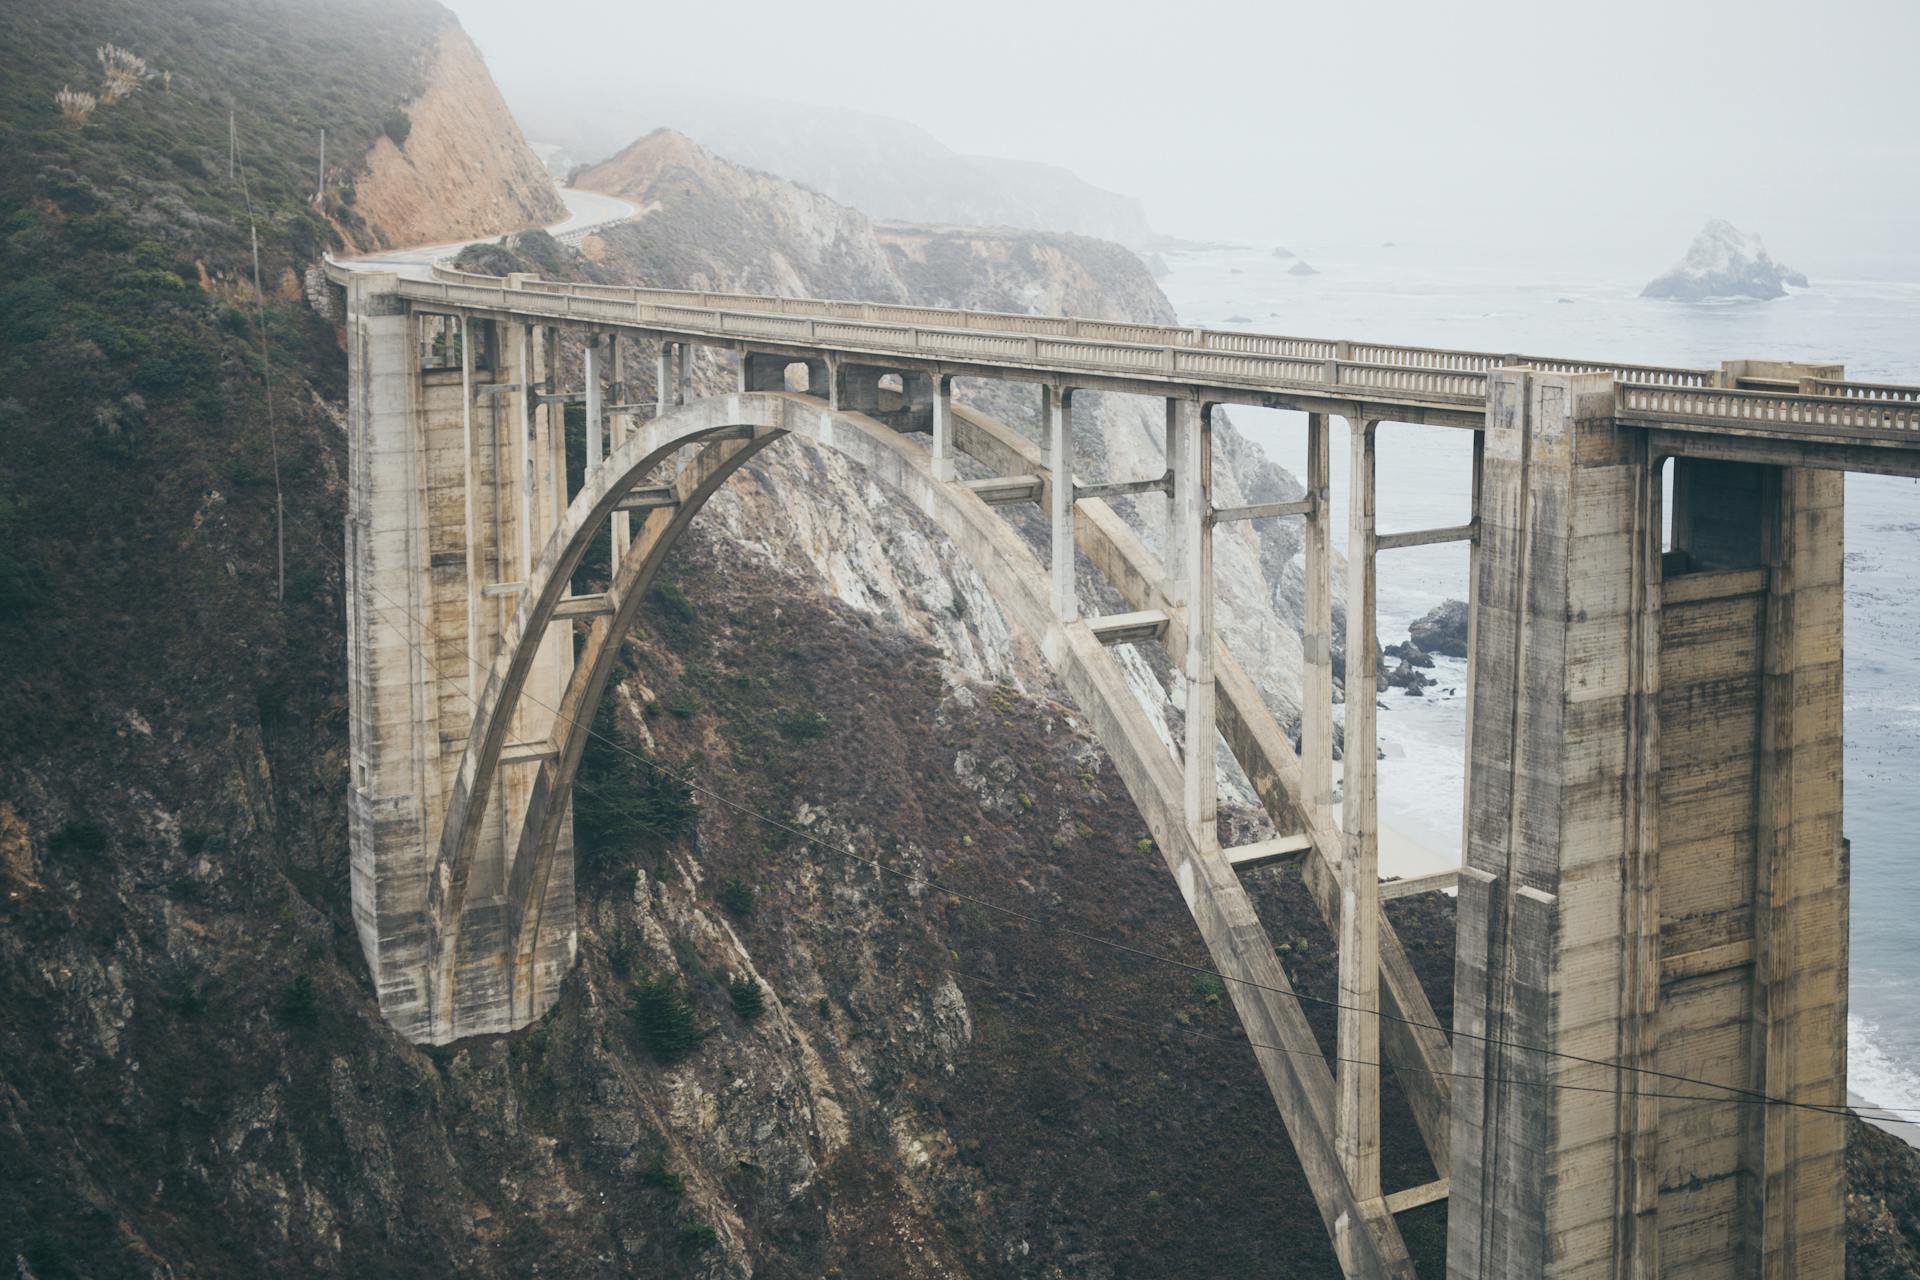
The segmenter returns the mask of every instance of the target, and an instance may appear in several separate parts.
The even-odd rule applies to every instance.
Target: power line
[[[1313,1057],[1326,1061],[1379,1068],[1393,1068],[1391,1061],[1352,1058],[1319,1050],[1293,1049],[1252,1039],[1244,1034],[1233,1036],[1176,1023],[1160,1024],[1094,1007],[1086,1011],[1094,1016],[1160,1033],[1172,1032],[1289,1055]],[[1499,1085],[1504,1084],[1626,1097],[1725,1103],[1748,1103],[1762,1100],[1645,1091],[1534,1080],[1505,1076],[1492,1077],[1458,1071],[1418,1068],[1434,1076]],[[950,966],[936,965],[930,967],[1033,1001],[1041,999],[1039,995],[1004,982]],[[1851,1114],[1850,1109],[1781,1101],[1781,1105],[1796,1106],[1826,1114]],[[1706,1082],[1697,1082],[1712,1088],[1726,1088]]]
[[[832,854],[1028,924],[1135,957],[1336,1010],[1351,1009],[1412,1027],[1447,1032],[1446,1028],[1375,1010],[1357,1009],[1334,1000],[1271,986],[1108,938],[890,866],[760,812],[722,792],[669,769],[596,731],[591,724],[572,719],[523,688],[520,695],[560,721],[639,763],[735,811]],[[1714,1098],[1558,1082],[1526,1082],[1410,1064],[1410,1068],[1437,1077],[1526,1084],[1569,1091],[1604,1093],[1618,1096],[1778,1106],[1842,1116],[1856,1114],[1853,1108],[1775,1098],[1756,1090],[1643,1067],[1636,1067],[1458,1030],[1456,1034],[1491,1046],[1535,1054],[1622,1073],[1627,1072],[1723,1092],[1732,1096]],[[452,684],[478,710],[479,704],[462,682],[446,675],[426,651],[396,625],[404,642],[440,681]],[[438,633],[374,583],[366,584],[438,644]],[[1256,1042],[1243,1035],[1241,1042],[1282,1053],[1306,1053]],[[1894,1112],[1920,1112],[1920,1108],[1874,1107],[1891,1119]],[[1357,1065],[1399,1068],[1400,1064],[1351,1060]],[[487,668],[469,653],[467,661],[478,670]]]

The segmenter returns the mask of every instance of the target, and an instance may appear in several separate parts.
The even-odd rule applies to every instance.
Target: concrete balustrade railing
[[[1677,388],[1623,382],[1618,388],[1618,420],[1638,425],[1667,424],[1678,425],[1725,424],[1790,435],[1796,428],[1817,430],[1821,434],[1913,443],[1920,442],[1920,397],[1873,399],[1835,395],[1810,395],[1718,389]]]
[[[1622,380],[1680,386],[1714,386],[1715,370],[1588,362],[1545,357],[1401,345],[1340,342],[1336,340],[1128,322],[761,295],[649,289],[640,287],[527,281],[523,287],[529,290],[759,314],[822,316],[873,323],[1093,340],[1105,343],[1231,352],[1321,361],[1335,359],[1363,364],[1483,373],[1502,366],[1520,364],[1556,372],[1609,372]],[[433,277],[446,282],[493,286],[498,279],[436,265]]]
[[[1237,391],[1380,400],[1454,411],[1484,408],[1488,374],[1501,367],[1528,366],[1546,373],[1607,373],[1618,382],[1621,421],[1699,429],[1762,430],[1788,436],[1826,436],[1905,444],[1920,444],[1920,387],[1833,379],[1809,379],[1798,392],[1723,389],[1719,370],[1625,364],[1104,321],[869,303],[558,282],[519,278],[513,282],[436,265],[431,283],[407,281],[402,291],[459,305],[656,328],[732,341],[759,340],[783,346],[818,346],[1056,374],[1075,373],[1129,380],[1187,382]]]
[[[1860,400],[1911,403],[1920,403],[1920,386],[1823,379],[1811,379],[1808,384],[1814,394]]]

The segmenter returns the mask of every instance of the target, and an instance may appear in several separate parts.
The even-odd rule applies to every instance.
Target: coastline
[[[1408,879],[1458,869],[1459,860],[1418,839],[1382,816],[1378,820],[1378,875],[1381,880]],[[1336,830],[1342,830],[1343,813],[1337,800],[1332,815]]]
[[[1909,1146],[1920,1150],[1920,1123],[1883,1116],[1868,1114],[1877,1108],[1850,1088],[1848,1092],[1848,1106],[1857,1118],[1905,1142]]]

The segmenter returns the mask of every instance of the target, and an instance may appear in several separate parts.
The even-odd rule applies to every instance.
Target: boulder
[[[1681,264],[1644,286],[1641,297],[1691,301],[1736,298],[1771,300],[1785,295],[1787,286],[1807,288],[1806,276],[1773,261],[1757,235],[1739,230],[1723,219],[1713,219],[1697,234]]]
[[[1403,689],[1410,695],[1421,696],[1423,689],[1435,683],[1433,679],[1420,671],[1406,658],[1393,663],[1383,657],[1380,663],[1380,680],[1386,687]]]
[[[1467,642],[1468,620],[1466,603],[1459,600],[1447,600],[1413,623],[1409,629],[1410,643],[1423,653],[1463,658],[1467,656]]]
[[[1410,640],[1399,644],[1387,646],[1384,651],[1389,656],[1398,658],[1417,668],[1428,669],[1433,666],[1432,657]]]

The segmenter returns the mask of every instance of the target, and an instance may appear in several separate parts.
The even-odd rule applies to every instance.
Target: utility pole
[[[236,132],[234,111],[230,110],[229,117],[229,183],[233,182],[235,175]]]
[[[271,377],[271,362],[264,309],[264,297],[261,281],[257,226],[250,223],[254,282],[256,294],[256,308],[263,362],[263,388],[268,421],[270,448],[275,491],[277,582],[277,599],[283,604],[285,597],[284,510],[284,503],[277,449],[277,428],[274,417]]]
[[[323,207],[326,165],[325,157],[326,141],[325,128],[320,128],[319,166],[318,181],[314,201],[315,207]]]

